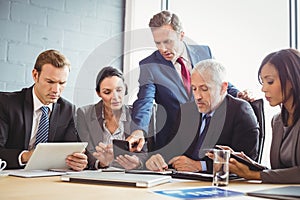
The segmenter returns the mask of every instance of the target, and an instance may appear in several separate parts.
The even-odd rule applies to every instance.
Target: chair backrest
[[[263,150],[265,138],[265,123],[264,106],[263,99],[258,99],[250,103],[254,111],[258,121],[259,125],[259,141],[258,156],[256,160],[256,161],[260,163],[261,162]]]
[[[157,111],[157,106],[159,106],[155,103],[154,102],[152,109],[152,115],[150,120],[148,132],[148,136],[146,140],[147,141],[147,145],[148,151],[151,151],[153,148],[155,144],[156,138],[155,136],[157,131],[157,121],[156,117]]]

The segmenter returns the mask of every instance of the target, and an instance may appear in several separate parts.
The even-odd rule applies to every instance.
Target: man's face
[[[154,40],[155,43],[160,53],[166,60],[170,61],[173,59],[178,57],[183,51],[183,44],[182,42],[184,34],[183,32],[179,33],[178,33],[173,29],[171,25],[164,25],[160,27],[152,29],[152,33]]]
[[[198,109],[199,112],[204,113],[208,113],[215,109],[217,105],[221,102],[221,88],[222,87],[214,85],[210,79],[210,75],[206,75],[204,74],[201,76],[198,72],[194,72],[191,77],[191,85],[196,105],[197,105]]]
[[[47,105],[51,103],[55,103],[60,98],[61,94],[65,87],[69,74],[69,68],[66,66],[62,68],[57,68],[55,67],[51,64],[44,64],[40,73],[39,74],[37,70],[33,69],[32,74],[35,83],[34,87],[35,91],[35,93],[38,98],[43,104]]]

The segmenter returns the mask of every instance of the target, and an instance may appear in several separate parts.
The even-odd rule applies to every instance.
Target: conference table
[[[174,179],[170,182],[149,188],[141,188],[125,186],[81,183],[64,182],[60,180],[60,176],[25,178],[10,176],[0,177],[0,199],[4,200],[8,199],[11,200],[23,199],[21,200],[29,200],[41,199],[45,200],[50,199],[68,199],[72,200],[77,199],[96,199],[123,200],[127,199],[148,200],[158,199],[162,200],[167,199],[179,199],[155,193],[152,191],[161,190],[196,188],[207,186],[211,186],[211,182],[207,181],[202,181],[179,179]],[[235,180],[230,182],[228,186],[221,188],[244,193],[257,190],[264,189],[286,186],[288,186],[283,184],[263,184],[258,181]],[[217,199],[261,199],[244,195],[239,196],[225,197]]]

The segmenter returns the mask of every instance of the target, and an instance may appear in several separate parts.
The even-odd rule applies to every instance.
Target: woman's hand
[[[230,158],[229,162],[229,166],[230,172],[236,174],[240,177],[247,179],[254,180],[261,180],[260,172],[258,171],[253,171],[249,169],[249,167],[239,162],[233,158]]]
[[[96,147],[96,152],[93,153],[93,157],[94,156],[99,160],[100,164],[101,167],[105,167],[109,166],[112,161],[113,161],[114,157],[113,152],[113,148],[112,144],[109,144],[107,145],[101,142]]]
[[[131,156],[126,154],[124,155],[120,155],[116,158],[116,162],[118,162],[124,169],[128,170],[135,169],[139,167],[140,167],[141,164],[139,158],[137,156],[133,155]]]

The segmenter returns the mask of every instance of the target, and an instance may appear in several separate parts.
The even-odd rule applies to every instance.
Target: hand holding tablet
[[[64,142],[62,143],[39,143],[33,153],[29,160],[24,169],[27,170],[48,170],[53,168],[58,169],[62,169],[69,168],[66,164],[66,157],[76,152],[80,153],[84,151],[87,145],[87,142]]]
[[[257,171],[261,171],[265,169],[267,169],[268,168],[254,161],[248,157],[244,154],[242,157],[240,152],[233,152],[235,151],[231,150],[230,158],[233,158],[239,162],[245,164],[243,165],[247,165],[250,170]],[[217,145],[214,147],[217,149],[224,149],[221,146]]]

